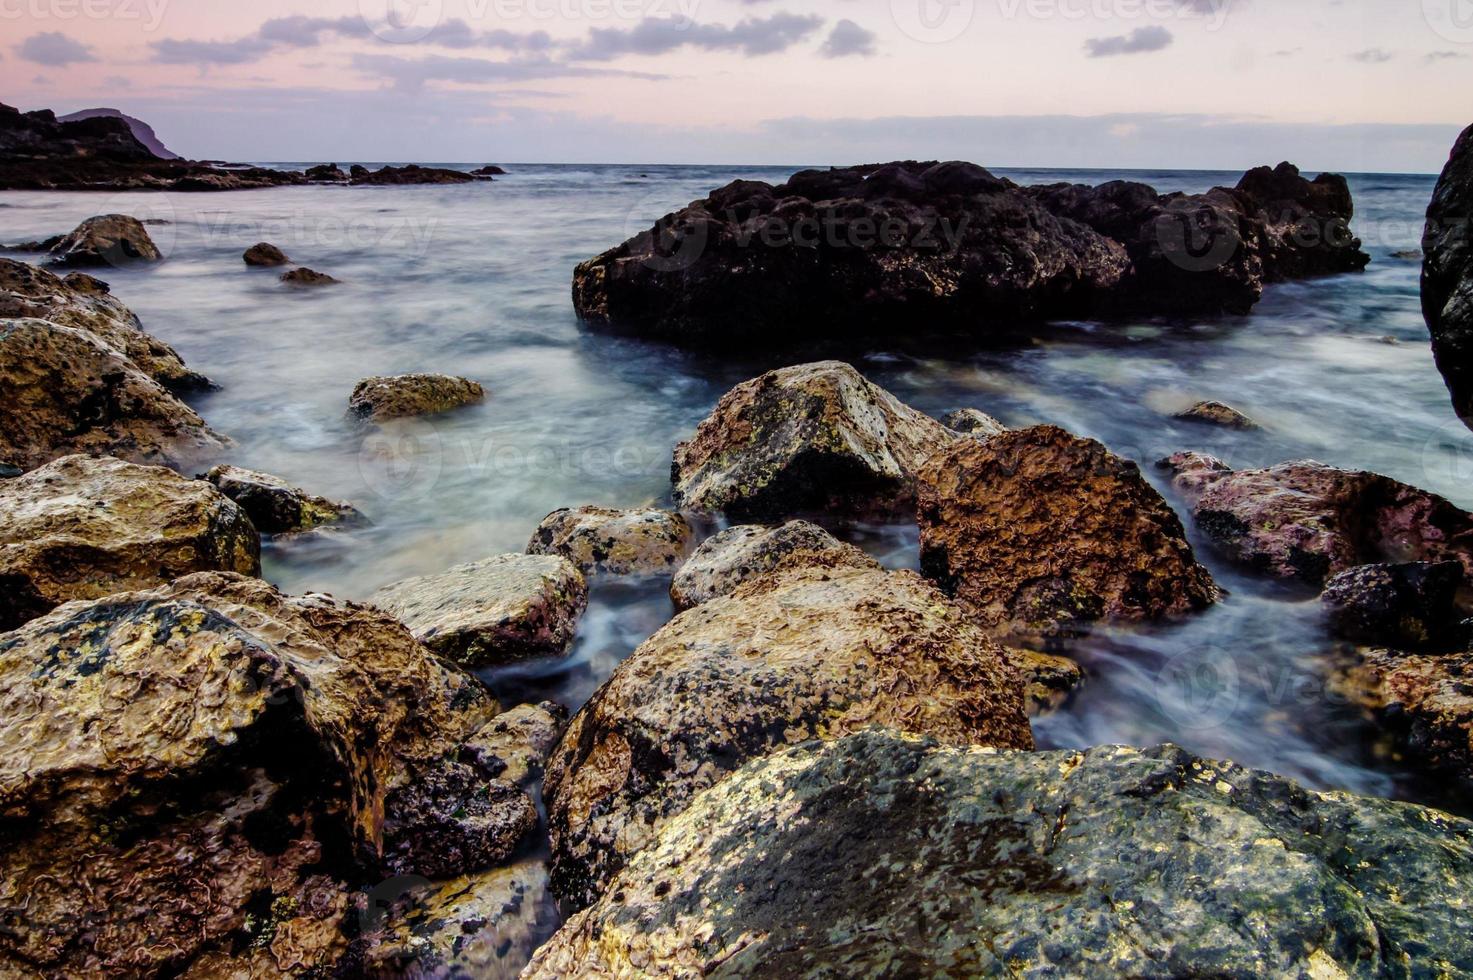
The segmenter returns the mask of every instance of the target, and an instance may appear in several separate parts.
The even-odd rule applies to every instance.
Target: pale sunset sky
[[[1233,169],[1290,158],[1310,170],[1429,172],[1439,169],[1458,130],[1473,121],[1473,0],[315,0],[0,0],[0,100],[25,109],[112,106],[149,121],[169,147],[189,157],[261,161],[582,162],[773,164],[837,164],[900,158],[964,158],[990,166],[1115,167]]]

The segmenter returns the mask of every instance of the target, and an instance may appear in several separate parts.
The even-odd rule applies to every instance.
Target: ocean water
[[[1054,422],[1135,460],[1180,511],[1184,505],[1151,464],[1177,449],[1207,450],[1240,467],[1305,457],[1383,472],[1473,506],[1473,438],[1452,415],[1419,312],[1417,248],[1432,176],[1352,176],[1359,232],[1374,260],[1366,273],[1272,287],[1251,316],[1059,326],[1046,340],[997,351],[952,341],[919,349],[880,342],[711,356],[588,331],[576,321],[568,294],[573,266],[647,226],[657,217],[736,177],[779,181],[795,168],[523,165],[491,183],[397,188],[300,187],[221,195],[0,193],[0,241],[48,237],[96,213],[121,212],[168,221],[150,229],[169,258],[154,268],[107,270],[115,294],[222,389],[192,400],[209,422],[238,442],[231,460],[359,505],[375,522],[365,530],[266,548],[265,575],[283,589],[365,598],[384,583],[523,547],[538,521],[553,508],[590,503],[623,507],[669,500],[669,454],[729,387],[764,370],[821,356],[840,356],[923,412],[976,406],[1012,425]],[[1198,752],[1288,774],[1312,786],[1432,801],[1467,810],[1413,777],[1327,682],[1328,641],[1313,595],[1236,571],[1192,530],[1199,555],[1231,595],[1216,608],[1182,623],[1134,631],[1101,631],[1072,650],[1091,677],[1065,709],[1034,724],[1044,747],[1173,741]],[[661,581],[598,584],[571,656],[485,676],[504,702],[551,696],[575,709],[673,611]],[[416,371],[457,373],[481,381],[491,394],[482,406],[373,434],[344,418],[349,391],[364,376]],[[1021,182],[1143,180],[1163,190],[1197,191],[1237,180],[1239,173],[1026,171],[999,171]],[[278,244],[297,262],[341,278],[342,285],[320,290],[288,290],[271,270],[246,269],[239,254],[260,239]],[[1263,432],[1239,433],[1172,420],[1170,413],[1202,397],[1226,400],[1263,423]],[[914,527],[859,528],[845,533],[895,568],[917,564]]]

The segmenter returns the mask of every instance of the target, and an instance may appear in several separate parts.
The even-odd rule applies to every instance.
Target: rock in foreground
[[[1459,780],[1466,789],[1473,790],[1473,652],[1426,654],[1383,648],[1359,648],[1350,654],[1351,662],[1342,670],[1340,692],[1369,711],[1419,764],[1432,772]]]
[[[407,579],[382,588],[370,601],[402,620],[420,641],[448,660],[466,667],[495,666],[543,656],[558,656],[566,652],[574,637],[577,624],[587,604],[587,588],[583,575],[570,562],[557,556],[503,555],[452,568],[442,573]]]
[[[959,438],[958,434],[906,405],[841,361],[822,361],[769,372],[729,390],[691,438],[675,448],[672,476],[677,505],[708,513],[724,513],[736,519],[773,520],[819,511],[842,516],[891,516],[908,512],[915,500],[915,475],[930,456]]]
[[[1473,971],[1473,917],[1464,890],[1473,868],[1473,823],[1409,804],[1308,791],[1281,777],[1195,758],[1179,748],[997,753],[873,731],[828,744],[808,743],[757,761],[696,798],[684,813],[666,822],[592,907],[570,919],[523,975],[535,979],[575,976],[822,976],[1295,977],[1459,975]]]
[[[1424,259],[1421,282],[1422,309],[1431,335],[1434,359],[1448,387],[1456,414],[1473,429],[1473,241],[1470,237],[1470,224],[1473,220],[1473,127],[1467,128],[1458,139],[1437,184],[1427,212],[1424,239]]]
[[[298,532],[329,524],[361,524],[366,522],[364,515],[351,505],[308,493],[274,476],[230,465],[213,467],[204,478],[242,507],[259,533],[272,535]]]
[[[684,609],[730,593],[747,580],[772,573],[802,568],[847,568],[878,569],[881,565],[857,547],[840,541],[822,528],[807,521],[792,521],[780,526],[740,525],[726,529],[706,539],[677,572],[672,581],[671,596],[677,607]]]
[[[1095,621],[1137,622],[1185,614],[1211,605],[1219,594],[1207,570],[1197,562],[1179,519],[1133,464],[1116,456],[1096,441],[1078,438],[1054,426],[1039,426],[1002,433],[984,441],[966,439],[931,460],[922,476],[918,519],[921,530],[921,565],[924,573],[973,612],[984,626],[1022,639],[1045,642],[1077,635]]]
[[[359,382],[350,396],[349,412],[358,418],[377,422],[399,418],[438,413],[481,402],[486,394],[481,384],[463,378],[434,374],[411,374],[385,377],[372,377]]]
[[[1341,469],[1311,460],[1288,462],[1265,469],[1234,471],[1212,456],[1181,452],[1160,463],[1175,474],[1174,482],[1191,503],[1193,516],[1204,532],[1231,557],[1263,573],[1320,585],[1329,577],[1361,564],[1460,560],[1466,572],[1473,573],[1473,517],[1437,495],[1374,473]]]
[[[597,899],[619,868],[698,792],[753,758],[809,738],[834,738],[873,724],[934,735],[950,742],[1031,748],[1033,738],[1023,710],[1020,680],[1003,655],[956,607],[912,572],[818,568],[764,576],[679,615],[637,649],[575,716],[549,764],[544,789],[553,848],[553,886],[561,899],[579,908]]]
[[[69,266],[122,266],[138,263],[160,261],[163,257],[142,223],[134,217],[118,214],[110,214],[89,218],[61,240],[51,251],[52,261]]]
[[[679,564],[688,550],[693,531],[688,522],[678,514],[656,508],[624,510],[593,506],[555,510],[542,520],[527,546],[526,552],[533,555],[552,554],[568,559],[586,575],[597,573],[616,575],[668,573]]]
[[[159,585],[176,577],[211,570],[259,574],[259,536],[242,509],[206,482],[187,480],[162,467],[139,466],[115,459],[67,456],[20,477],[0,482],[0,630],[12,629],[62,603]]]

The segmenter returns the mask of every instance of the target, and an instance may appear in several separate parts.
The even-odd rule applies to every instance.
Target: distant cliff
[[[181,159],[180,155],[166,147],[149,124],[126,114],[115,108],[102,107],[80,110],[57,118],[59,123],[66,123],[101,117],[121,119],[126,122],[134,137],[156,157],[167,160]]]

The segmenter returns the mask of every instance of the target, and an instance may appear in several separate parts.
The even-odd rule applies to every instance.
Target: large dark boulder
[[[1473,127],[1467,128],[1458,139],[1437,184],[1427,212],[1421,285],[1423,314],[1431,334],[1434,359],[1447,384],[1456,414],[1473,429]]]
[[[1142,750],[1109,745],[1084,751],[993,752],[872,730],[832,743],[806,743],[753,762],[697,797],[681,816],[665,823],[588,909],[571,918],[522,975],[532,980],[577,976],[834,977],[1306,978],[1464,976],[1473,973],[1473,919],[1466,888],[1473,871],[1473,822],[1405,803],[1308,790],[1285,778],[1193,756],[1174,745]]]

